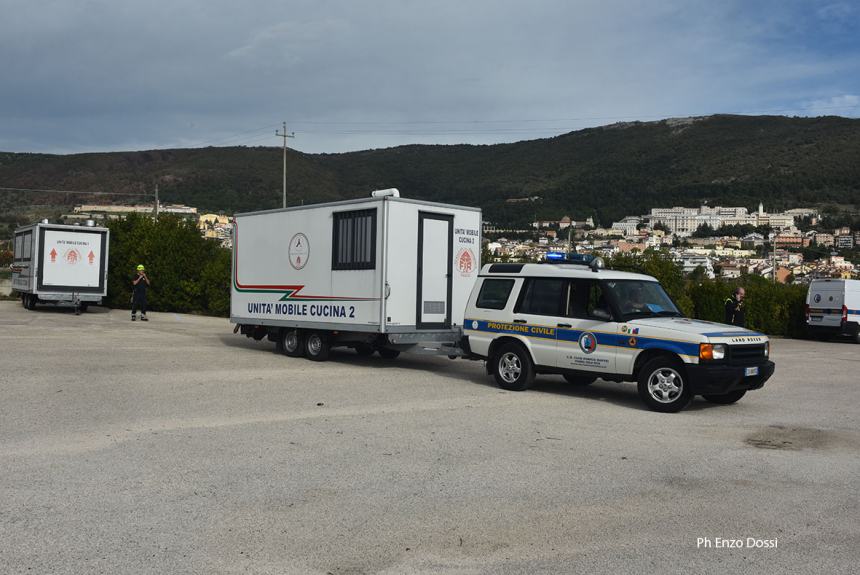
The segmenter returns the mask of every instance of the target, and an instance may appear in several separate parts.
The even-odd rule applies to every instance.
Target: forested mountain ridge
[[[761,200],[769,210],[828,203],[860,204],[860,120],[837,117],[718,116],[616,124],[581,130],[551,138],[496,145],[415,145],[337,154],[307,154],[288,150],[287,172],[288,204],[311,203],[364,196],[373,189],[397,187],[405,197],[481,206],[487,219],[504,224],[523,224],[533,219],[569,215],[579,220],[592,214],[603,225],[626,215],[642,213],[655,206],[717,204],[755,207]],[[63,155],[0,153],[0,187],[11,187],[135,193],[150,192],[158,182],[162,200],[190,204],[207,211],[244,211],[281,206],[282,150],[276,147],[203,148]],[[0,213],[28,203],[58,199],[4,191],[0,196]],[[63,196],[67,202],[93,202],[93,196]],[[505,200],[538,196],[539,200],[512,203]]]

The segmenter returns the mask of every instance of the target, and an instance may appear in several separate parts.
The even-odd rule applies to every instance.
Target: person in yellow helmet
[[[136,320],[136,312],[139,307],[141,313],[141,321],[148,321],[146,314],[146,292],[147,288],[151,283],[145,272],[145,265],[139,264],[136,269],[137,273],[136,277],[132,280],[133,292],[132,300],[131,317],[132,322]]]

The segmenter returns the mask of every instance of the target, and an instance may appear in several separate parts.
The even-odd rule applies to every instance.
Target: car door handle
[[[563,323],[559,323],[558,322],[557,327],[562,328],[571,328],[572,326],[571,324]]]
[[[514,319],[513,322],[516,323],[526,323],[528,322],[524,319]]]

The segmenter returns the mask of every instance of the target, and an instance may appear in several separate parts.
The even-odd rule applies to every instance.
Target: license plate
[[[821,316],[810,316],[810,320],[813,321],[820,321],[824,318]]]
[[[758,375],[759,371],[759,367],[748,367],[746,368],[745,369],[745,376],[754,376]]]

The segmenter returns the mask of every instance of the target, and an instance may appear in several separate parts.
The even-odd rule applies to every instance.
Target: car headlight
[[[764,349],[764,356],[765,358],[769,358],[770,343],[769,342],[765,342]]]
[[[727,347],[725,344],[708,344],[704,343],[700,345],[700,351],[699,356],[700,360],[704,360],[708,361],[713,360],[720,360],[725,359]]]

